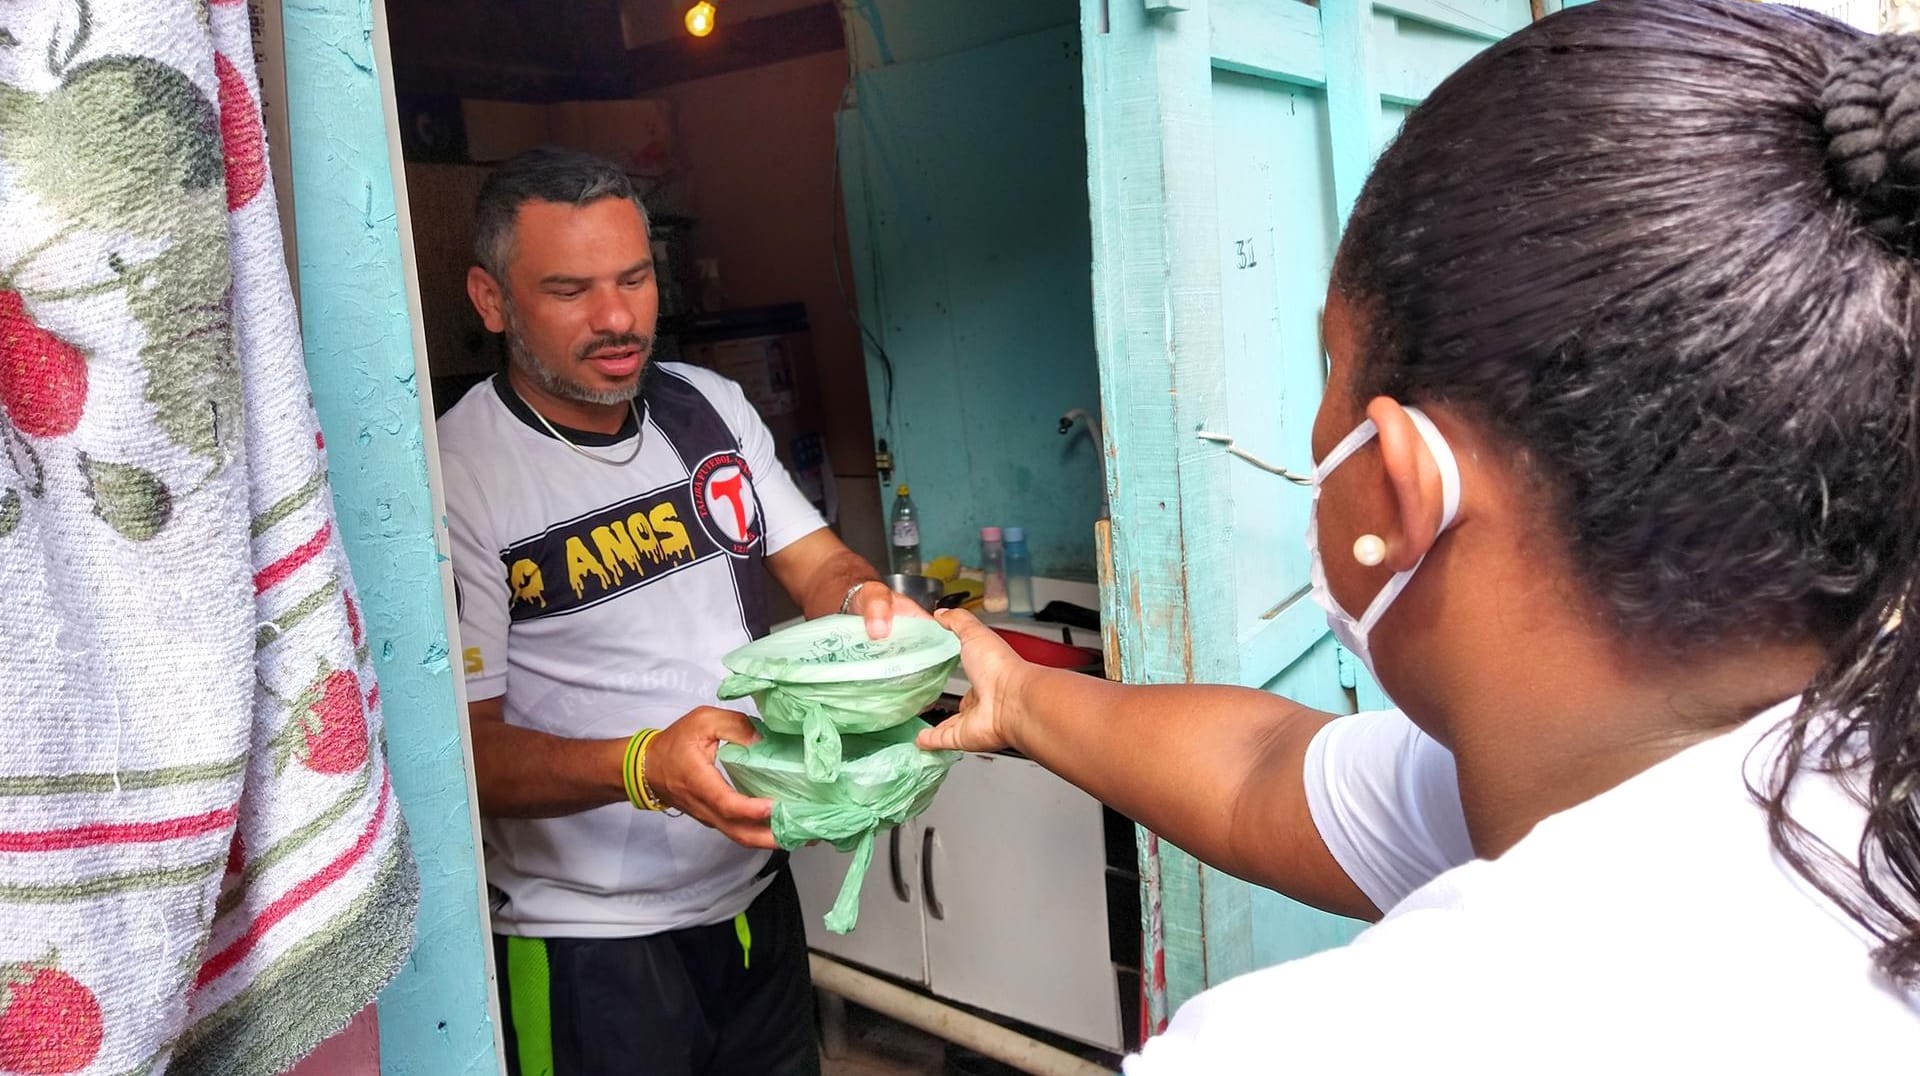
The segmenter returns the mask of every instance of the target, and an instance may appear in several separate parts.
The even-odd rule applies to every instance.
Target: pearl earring
[[[1364,534],[1354,541],[1353,554],[1356,561],[1363,566],[1372,567],[1380,565],[1386,558],[1386,543],[1378,535]]]

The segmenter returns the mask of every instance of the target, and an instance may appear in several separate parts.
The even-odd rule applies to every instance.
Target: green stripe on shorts
[[[540,938],[508,936],[506,942],[511,1018],[517,1041],[517,1057],[521,1076],[555,1076],[552,1040],[549,966],[546,942]]]

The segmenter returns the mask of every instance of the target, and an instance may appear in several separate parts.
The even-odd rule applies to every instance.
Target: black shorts
[[[590,939],[495,937],[508,1074],[516,1076],[816,1076],[822,1071],[814,1035],[814,1008],[801,908],[791,874],[783,868],[747,911],[733,921],[636,938]]]

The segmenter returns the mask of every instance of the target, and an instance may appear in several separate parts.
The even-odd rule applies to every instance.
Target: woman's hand
[[[954,717],[918,735],[917,744],[924,749],[987,752],[1017,746],[1018,728],[1025,718],[1023,699],[1024,686],[1038,669],[1018,656],[1006,642],[966,611],[944,610],[935,613],[936,620],[958,636],[962,647],[962,663],[971,688]]]

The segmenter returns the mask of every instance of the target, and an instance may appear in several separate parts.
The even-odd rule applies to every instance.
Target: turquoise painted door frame
[[[1081,0],[1093,251],[1094,312],[1108,455],[1113,550],[1102,601],[1121,675],[1130,682],[1220,682],[1265,688],[1331,711],[1383,701],[1363,674],[1346,672],[1308,593],[1303,533],[1310,500],[1306,491],[1234,461],[1197,432],[1223,431],[1260,456],[1306,470],[1309,433],[1325,377],[1316,324],[1339,231],[1377,153],[1407,111],[1465,59],[1531,20],[1528,0],[1218,0]],[[1356,927],[1204,867],[1180,850],[1141,834],[1150,1028],[1196,992],[1253,968],[1344,941]]]
[[[378,1000],[382,1072],[404,1076],[476,1076],[500,1072],[489,938],[459,684],[450,663],[449,592],[443,505],[429,477],[434,465],[432,427],[418,387],[425,378],[406,263],[404,193],[394,179],[398,144],[379,0],[310,0],[284,6],[284,37],[302,321],[309,375],[329,454],[329,474],[339,526],[356,580],[383,700],[393,785],[410,832],[422,884],[414,955]]]

